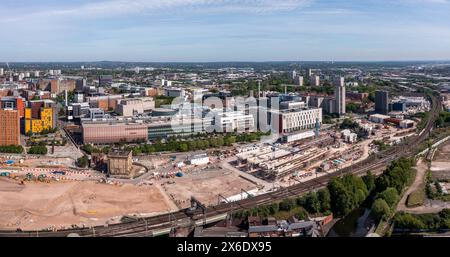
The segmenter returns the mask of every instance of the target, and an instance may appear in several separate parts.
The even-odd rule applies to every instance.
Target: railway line
[[[187,224],[204,219],[238,210],[271,203],[279,201],[289,197],[297,196],[322,187],[326,186],[331,179],[346,174],[362,175],[369,171],[386,167],[389,163],[402,157],[410,157],[415,155],[418,151],[420,144],[424,142],[428,137],[433,128],[436,119],[442,107],[438,97],[432,96],[432,106],[431,115],[425,127],[420,134],[408,140],[401,144],[372,156],[365,160],[336,172],[305,182],[281,189],[277,191],[264,194],[234,202],[208,207],[204,215],[202,210],[197,210],[191,218],[186,214],[186,210],[182,210],[168,214],[161,215],[148,218],[142,218],[131,221],[105,226],[100,226],[89,228],[77,228],[55,231],[0,231],[0,237],[66,237],[74,233],[82,237],[115,237],[138,236],[153,236],[151,231],[160,230],[169,230],[182,224]]]

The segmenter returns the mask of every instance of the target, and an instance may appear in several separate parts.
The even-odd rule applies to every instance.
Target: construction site
[[[29,182],[22,184],[14,180],[4,178],[0,178],[0,221],[0,230],[14,230],[18,228],[27,230],[48,229],[52,230],[75,227],[88,227],[96,225],[101,225],[119,223],[123,216],[135,214],[143,216],[151,216],[177,210],[176,206],[155,186],[136,186],[127,184],[121,185],[110,185],[93,182],[63,182],[55,183]]]
[[[247,173],[272,183],[277,183],[281,186],[287,186],[301,182],[327,174],[349,166],[365,159],[370,155],[380,151],[381,147],[388,147],[399,143],[406,138],[415,134],[414,128],[406,129],[400,129],[396,127],[388,125],[383,125],[363,119],[357,121],[359,125],[368,135],[364,138],[358,138],[356,134],[348,130],[332,130],[322,131],[319,136],[306,132],[310,137],[305,139],[297,140],[286,143],[262,143],[240,148],[236,155],[236,160],[232,163],[241,171]]]
[[[306,133],[312,137],[296,140],[289,140],[284,143],[250,143],[237,145],[233,148],[219,151],[161,154],[133,157],[127,154],[126,163],[139,163],[145,167],[147,172],[137,177],[126,179],[117,179],[92,169],[80,169],[73,167],[71,158],[38,157],[2,156],[0,171],[0,205],[2,206],[0,224],[0,229],[59,229],[64,228],[114,224],[120,222],[122,217],[132,215],[147,217],[178,210],[190,207],[192,196],[206,206],[214,206],[221,203],[228,203],[276,191],[279,187],[285,187],[306,182],[314,178],[325,176],[363,160],[380,150],[380,146],[372,142],[377,140],[388,146],[396,144],[404,138],[415,134],[414,130],[400,130],[392,126],[376,124],[364,119],[361,126],[370,131],[367,138],[355,138],[356,134],[333,129],[323,130],[320,134]]]

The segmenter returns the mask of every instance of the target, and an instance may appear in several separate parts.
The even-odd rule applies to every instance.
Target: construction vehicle
[[[34,179],[34,175],[31,173],[27,173],[25,177],[25,180],[30,181],[32,181]]]
[[[11,173],[9,172],[1,172],[0,175],[0,177],[10,177]]]
[[[37,179],[39,180],[37,181],[44,182],[46,181],[46,176],[47,178],[46,174],[40,174]]]

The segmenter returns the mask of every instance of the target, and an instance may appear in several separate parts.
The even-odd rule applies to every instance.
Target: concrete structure
[[[192,156],[189,160],[189,163],[192,165],[200,166],[201,165],[205,165],[209,163],[211,161],[206,153],[204,154],[200,154]]]
[[[315,137],[315,132],[311,130],[307,131],[301,132],[300,133],[296,133],[285,135],[283,137],[283,142],[288,143],[289,143],[305,139],[307,139]]]
[[[376,123],[384,123],[386,119],[389,119],[390,117],[390,116],[379,114],[369,115],[369,120]]]
[[[335,83],[335,108],[334,113],[336,113],[340,115],[342,115],[346,113],[346,93],[345,82],[343,77],[339,77],[341,78],[336,79],[334,83]]]
[[[414,127],[415,122],[411,120],[402,120],[399,125],[401,129],[402,128],[403,129],[410,128]]]
[[[128,178],[132,177],[133,166],[132,163],[132,151],[124,151],[122,152],[114,152],[108,155],[108,174],[115,177],[128,177]]]
[[[20,145],[20,118],[18,110],[8,109],[0,109],[0,146]]]
[[[351,143],[355,143],[357,140],[357,135],[356,133],[352,133],[350,130],[346,129],[341,132],[342,137],[344,140],[344,142]]]
[[[122,116],[129,117],[135,116],[135,115],[150,111],[155,108],[155,101],[150,97],[146,97],[144,98],[133,98],[120,100],[116,109],[116,112]]]
[[[168,97],[184,97],[185,95],[185,90],[181,88],[165,88],[164,91],[164,95]]]
[[[377,90],[375,94],[375,112],[381,114],[387,114],[389,111],[389,92],[387,91],[383,91]]]

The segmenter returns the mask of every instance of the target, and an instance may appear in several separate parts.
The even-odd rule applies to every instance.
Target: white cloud
[[[149,14],[174,10],[206,11],[226,13],[241,12],[258,13],[262,13],[286,11],[292,11],[310,5],[314,0],[136,0],[132,1],[118,0],[110,0],[108,1],[93,2],[76,6],[51,7],[42,11],[27,11],[25,16],[23,10],[16,10],[16,14],[14,10],[3,10],[4,12],[0,17],[0,21],[12,22],[39,17],[44,17],[51,19],[62,17],[74,17],[93,18]]]

